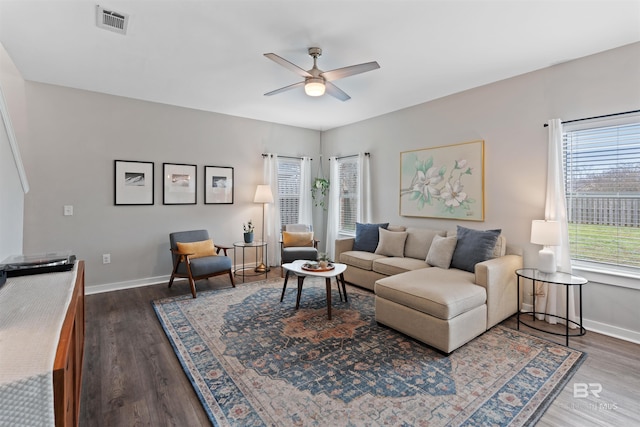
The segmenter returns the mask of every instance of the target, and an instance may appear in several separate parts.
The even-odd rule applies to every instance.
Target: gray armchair
[[[296,260],[315,260],[319,257],[317,247],[318,241],[308,234],[313,232],[313,225],[301,224],[288,224],[283,227],[283,237],[281,240],[281,264],[290,263]],[[282,267],[281,274],[282,276]]]
[[[175,278],[187,278],[189,282],[193,298],[196,298],[195,281],[219,275],[228,274],[231,281],[232,286],[235,287],[232,270],[232,263],[231,259],[227,254],[227,250],[232,248],[219,245],[215,245],[215,251],[207,230],[193,230],[187,231],[170,233],[170,249],[172,254],[173,268],[169,283],[169,287],[171,287]],[[225,255],[219,255],[222,250]]]

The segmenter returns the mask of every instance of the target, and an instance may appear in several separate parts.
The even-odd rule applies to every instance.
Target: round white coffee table
[[[343,274],[347,267],[345,264],[333,263],[334,268],[330,270],[320,271],[309,270],[302,268],[308,260],[298,260],[291,263],[287,263],[282,265],[286,272],[281,299],[282,303],[284,296],[289,276],[292,273],[296,275],[298,279],[298,286],[296,304],[298,310],[300,301],[304,279],[306,276],[325,277],[327,306],[328,319],[331,320],[331,280],[334,276],[337,282],[341,300],[344,293],[345,302],[347,299],[346,288]],[[342,289],[339,287],[342,283]]]

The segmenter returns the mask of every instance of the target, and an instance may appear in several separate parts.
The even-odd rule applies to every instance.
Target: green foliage
[[[329,180],[322,178],[315,178],[314,182],[311,189],[312,195],[314,202],[315,206],[321,206],[325,211],[327,207],[325,202],[326,196],[329,190],[330,184]]]

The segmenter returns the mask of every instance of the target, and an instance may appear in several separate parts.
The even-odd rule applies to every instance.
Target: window
[[[301,159],[289,158],[278,158],[278,180],[279,202],[281,221],[281,226],[288,224],[298,224],[299,212],[301,173]]]
[[[359,193],[359,168],[358,157],[339,158],[337,159],[338,165],[339,187],[339,233],[344,234],[355,234],[357,216]]]
[[[570,248],[572,260],[606,269],[640,272],[640,120],[636,117],[633,123],[613,124],[605,126],[567,130],[564,135],[563,151]]]

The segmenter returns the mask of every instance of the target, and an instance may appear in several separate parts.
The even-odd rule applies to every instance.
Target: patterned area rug
[[[340,301],[337,289],[333,288],[332,321],[327,320],[326,293],[323,281],[310,277],[305,281],[299,310],[295,310],[295,286],[290,286],[281,304],[282,278],[240,285],[236,288],[198,293],[197,300],[188,295],[152,302],[158,317],[181,363],[213,424],[217,426],[286,426],[297,425],[338,426],[383,425],[414,426],[503,425],[517,426],[534,424],[580,365],[584,356],[581,352],[501,326],[494,328],[447,356],[374,321],[374,294],[348,287],[348,303]]]

